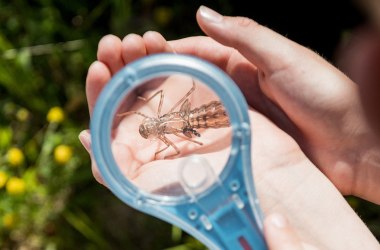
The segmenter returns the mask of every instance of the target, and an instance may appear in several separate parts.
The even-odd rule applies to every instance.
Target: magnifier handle
[[[244,211],[239,211],[238,207],[233,203],[232,203],[217,212],[216,214],[212,216],[215,222],[215,230],[220,236],[220,238],[228,249],[242,249],[247,250],[266,249],[261,233],[252,225],[251,218],[248,217]]]
[[[192,202],[184,206],[182,212],[183,218],[187,218],[191,225],[190,233],[194,233],[195,237],[199,233],[213,243],[211,248],[224,249],[262,250],[267,249],[262,233],[261,228],[255,218],[255,211],[257,210],[252,209],[249,197],[255,199],[248,194],[244,180],[241,161],[239,161],[232,172],[222,180],[219,176],[214,173],[213,169],[206,159],[198,155],[194,155],[187,158],[181,163],[180,173],[180,182],[186,193],[192,198]],[[202,190],[208,190],[202,195],[196,195],[203,192]],[[208,188],[209,184],[213,187]],[[195,176],[194,172],[198,173]]]
[[[208,211],[208,214],[200,215],[199,220],[204,234],[209,234],[208,238],[213,238],[215,243],[217,243],[223,249],[263,250],[267,249],[263,236],[261,232],[256,224],[252,214],[248,199],[242,199],[240,192],[228,196],[227,195],[221,186],[218,192],[217,189],[213,196],[217,202],[218,205],[213,209],[210,207],[212,198],[209,196],[204,200],[197,200],[196,203],[202,210]],[[220,200],[225,200],[224,204],[221,204]],[[215,211],[211,213],[210,211]]]

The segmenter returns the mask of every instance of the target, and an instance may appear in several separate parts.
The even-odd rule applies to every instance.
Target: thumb
[[[88,130],[83,130],[78,136],[81,143],[86,150],[89,154],[91,158],[91,168],[95,179],[100,183],[104,185],[105,185],[101,175],[100,174],[100,173],[94,159],[93,159],[91,147],[91,138],[90,131]]]
[[[264,232],[267,243],[270,250],[299,250],[303,249],[302,243],[297,236],[295,231],[290,226],[288,222],[285,217],[279,214],[271,214],[265,219],[264,224]]]
[[[198,10],[196,17],[201,28],[206,34],[222,44],[236,49],[250,61],[266,73],[271,73],[277,70],[282,69],[291,63],[290,60],[296,60],[301,56],[305,57],[305,54],[301,55],[300,51],[304,50],[303,47],[292,41],[246,17],[233,17],[223,16],[208,7],[201,6]]]

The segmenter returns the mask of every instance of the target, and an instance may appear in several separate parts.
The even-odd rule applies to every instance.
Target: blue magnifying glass
[[[95,106],[91,124],[92,145],[93,155],[100,172],[107,186],[117,197],[130,206],[138,210],[164,220],[181,228],[202,242],[211,249],[267,249],[262,232],[262,215],[254,186],[251,162],[251,132],[248,111],[248,107],[242,94],[231,78],[213,64],[192,56],[173,54],[157,54],[144,57],[126,66],[115,75],[102,91]],[[185,157],[179,157],[174,161],[169,159],[159,163],[163,165],[172,162],[176,164],[176,171],[169,172],[176,177],[177,184],[183,192],[176,195],[169,195],[169,193],[153,192],[136,184],[120,166],[130,167],[129,158],[119,151],[120,157],[115,157],[115,144],[117,144],[115,122],[123,114],[120,110],[125,106],[131,96],[136,96],[135,92],[147,82],[153,82],[157,79],[163,79],[177,74],[195,79],[213,91],[223,105],[228,115],[231,134],[231,144],[224,168],[217,174],[212,166],[214,164],[201,154],[192,154]],[[145,123],[134,129],[139,131],[141,136],[154,134],[162,136],[162,132],[155,130],[153,125],[155,120],[141,112],[137,111],[127,117],[131,119],[144,119]],[[188,96],[185,95],[178,104],[178,110],[170,110],[177,115],[185,114],[189,110]],[[196,137],[201,135],[190,126],[181,130],[182,134]],[[178,146],[165,137],[160,137],[166,149],[171,146],[179,154]],[[159,91],[155,94],[161,97],[158,106],[162,107],[164,91]],[[140,148],[138,139],[130,145]],[[131,126],[127,122],[118,126]],[[180,137],[175,130],[170,132]],[[145,182],[154,179],[151,175]],[[173,118],[170,122],[179,122]],[[210,107],[204,105],[199,108]],[[214,161],[219,161],[214,157]]]

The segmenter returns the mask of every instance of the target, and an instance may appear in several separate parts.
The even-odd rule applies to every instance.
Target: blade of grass
[[[79,210],[78,210],[74,212],[76,213],[69,211],[64,211],[63,216],[70,225],[71,225],[79,232],[89,240],[94,243],[98,245],[101,249],[109,249],[108,244],[106,240],[102,237],[100,233],[95,230],[93,224],[86,214]]]

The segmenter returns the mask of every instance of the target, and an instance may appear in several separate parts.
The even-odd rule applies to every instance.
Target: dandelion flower
[[[13,147],[9,149],[7,153],[7,159],[10,165],[16,167],[21,165],[24,161],[24,155],[22,151],[19,148]]]
[[[57,107],[52,107],[48,112],[47,117],[47,121],[51,123],[60,123],[64,120],[65,116],[63,109],[60,107],[59,107],[55,106]]]
[[[13,195],[20,195],[24,193],[26,188],[24,180],[20,178],[16,177],[11,177],[8,181],[6,185],[6,189],[8,193],[8,194]]]
[[[60,145],[56,147],[54,151],[54,158],[57,163],[62,164],[66,164],[72,157],[72,150],[70,146],[66,145]]]

